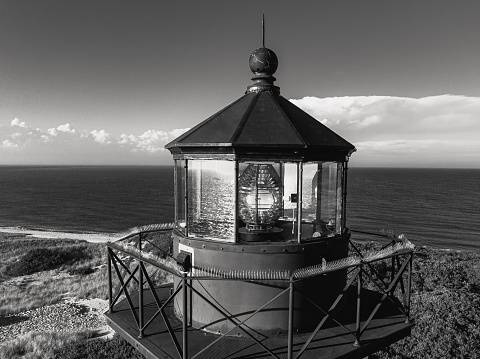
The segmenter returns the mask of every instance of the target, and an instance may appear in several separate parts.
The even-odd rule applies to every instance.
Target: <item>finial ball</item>
[[[276,71],[278,67],[278,59],[275,53],[271,50],[267,48],[262,47],[255,50],[250,56],[249,60],[249,64],[251,71],[255,74],[260,74],[260,73],[264,74],[273,75]]]

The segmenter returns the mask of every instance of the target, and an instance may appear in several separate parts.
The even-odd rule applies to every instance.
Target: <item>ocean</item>
[[[154,223],[172,222],[174,217],[173,206],[173,166],[148,167],[86,166],[1,166],[0,171],[0,225],[5,232],[10,228],[25,230],[33,229],[69,233],[121,233],[131,227]],[[403,169],[381,168],[349,168],[348,173],[347,224],[353,230],[377,233],[387,232],[404,235],[416,245],[425,245],[439,248],[480,251],[480,170],[454,169]],[[363,236],[354,232],[353,238]]]

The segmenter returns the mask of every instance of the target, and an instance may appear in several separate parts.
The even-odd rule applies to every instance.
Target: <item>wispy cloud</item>
[[[72,124],[68,123],[44,130],[30,127],[26,121],[16,118],[8,125],[0,125],[0,153],[3,152],[3,163],[14,163],[18,161],[22,163],[58,163],[67,164],[70,160],[74,163],[100,160],[109,163],[129,163],[135,159],[135,163],[142,160],[138,155],[150,156],[164,151],[164,145],[189,129],[176,129],[169,131],[149,130],[140,135],[128,134],[123,134],[117,137],[103,129],[83,130],[77,130]],[[144,161],[148,163],[155,163],[155,159]],[[98,158],[92,158],[92,154],[98,156]]]
[[[126,146],[131,148],[131,151],[136,152],[146,152],[155,153],[164,150],[163,146],[171,140],[175,138],[175,133],[182,133],[189,129],[178,129],[171,132],[160,131],[156,130],[149,130],[138,136],[122,134],[119,143]]]

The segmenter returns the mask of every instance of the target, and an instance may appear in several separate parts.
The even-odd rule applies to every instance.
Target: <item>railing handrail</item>
[[[173,222],[169,223],[163,223],[151,224],[135,227],[130,228],[125,231],[120,233],[121,237],[110,240],[107,242],[109,243],[121,241],[132,237],[146,233],[159,232],[165,231],[172,230],[175,226]]]
[[[404,237],[401,241],[391,243],[392,247],[387,247],[377,251],[368,251],[362,257],[356,256],[350,256],[336,260],[316,265],[298,268],[292,272],[288,271],[265,270],[261,271],[247,270],[235,270],[230,268],[193,266],[194,272],[189,273],[189,279],[220,279],[243,280],[288,281],[293,277],[294,280],[300,280],[310,278],[344,269],[352,268],[365,263],[371,263],[393,257],[399,255],[410,253],[414,251],[415,246]],[[172,259],[168,260],[157,256],[149,252],[143,251],[133,246],[127,245],[123,245],[119,243],[110,242],[106,245],[124,253],[167,271],[171,274],[181,278],[183,275],[183,269]],[[123,239],[149,232],[154,232],[159,230],[152,230],[148,231],[140,231],[124,237]],[[199,275],[195,273],[201,273],[204,275]]]

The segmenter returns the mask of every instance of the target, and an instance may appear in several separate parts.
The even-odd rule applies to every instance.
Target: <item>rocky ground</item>
[[[32,331],[47,331],[51,332],[74,331],[88,329],[95,331],[96,336],[106,336],[112,334],[111,328],[107,326],[103,313],[108,309],[108,304],[106,300],[97,299],[85,300],[74,300],[67,298],[63,302],[11,315],[0,317],[0,342],[14,339],[20,335]]]

